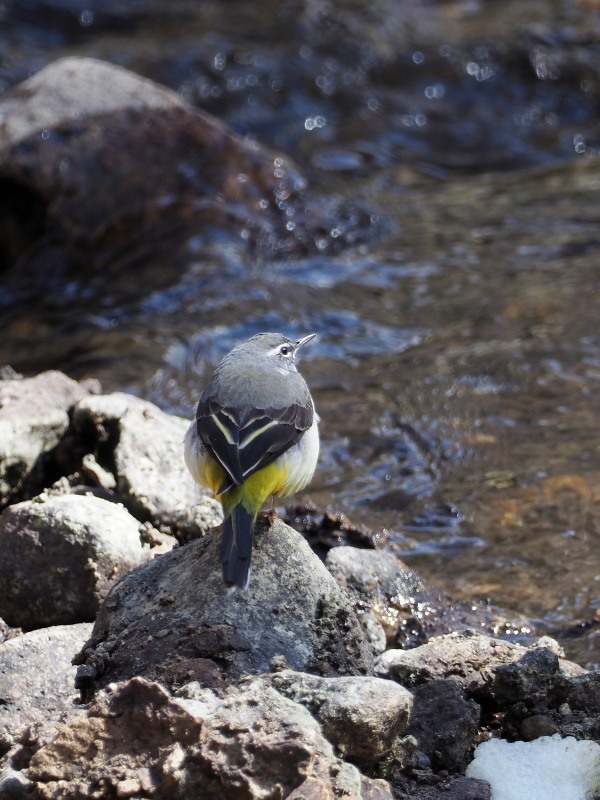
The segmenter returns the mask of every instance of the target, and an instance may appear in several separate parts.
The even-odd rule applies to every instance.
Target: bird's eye
[[[280,348],[280,354],[284,356],[289,356],[292,351],[291,347],[287,345],[282,345]]]

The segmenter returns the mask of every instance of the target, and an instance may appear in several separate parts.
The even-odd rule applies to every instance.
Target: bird
[[[279,333],[258,333],[235,347],[221,360],[201,395],[195,417],[186,433],[184,453],[187,467],[198,484],[213,491],[223,506],[224,518],[219,554],[226,586],[244,589],[249,585],[254,524],[259,511],[268,498],[281,497],[292,495],[305,487],[315,472],[319,451],[318,417],[308,386],[294,363],[298,350],[315,337],[314,332],[296,340]]]

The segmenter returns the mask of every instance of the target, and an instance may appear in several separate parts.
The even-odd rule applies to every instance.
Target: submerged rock
[[[0,615],[10,624],[27,628],[93,621],[101,603],[113,583],[150,556],[140,542],[139,524],[122,506],[98,498],[75,495],[43,495],[32,500],[9,506],[0,516]]]
[[[270,528],[260,517],[255,532],[252,580],[247,591],[230,591],[222,581],[218,536],[208,536],[177,549],[130,573],[111,591],[98,616],[90,642],[80,656],[79,682],[85,692],[114,681],[141,675],[175,686],[195,679],[206,685],[219,685],[223,680],[266,671],[274,657],[298,670],[310,670],[328,674],[354,675],[372,673],[372,656],[348,598],[298,533],[277,520]]]

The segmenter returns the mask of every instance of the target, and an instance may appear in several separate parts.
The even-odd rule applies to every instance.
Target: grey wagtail
[[[220,551],[224,581],[229,586],[247,587],[249,581],[254,521],[268,497],[285,497],[303,489],[313,476],[319,452],[318,417],[307,385],[295,366],[295,358],[300,347],[311,340],[315,334],[294,340],[277,333],[260,333],[234,348],[220,362],[199,400],[196,416],[185,437],[185,461],[196,482],[214,492],[224,507],[224,522]]]

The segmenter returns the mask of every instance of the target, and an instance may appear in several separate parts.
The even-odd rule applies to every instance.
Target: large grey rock
[[[271,685],[287,697],[305,706],[320,721],[325,737],[335,745],[342,757],[370,769],[390,753],[395,738],[403,733],[408,723],[413,698],[410,691],[390,681],[366,676],[328,678],[301,673],[290,670],[285,670],[274,674],[268,679]]]
[[[145,797],[160,800],[185,800],[192,797],[206,797],[215,800],[265,800],[272,798],[329,800],[342,796],[352,800],[393,800],[387,783],[364,778],[355,767],[338,759],[319,726],[304,707],[285,698],[271,688],[252,682],[249,686],[231,689],[221,698],[205,695],[202,700],[172,698],[160,685],[136,678],[124,684],[117,684],[91,706],[86,716],[66,723],[51,740],[36,743],[34,755],[15,754],[12,767],[20,765],[22,783],[42,800],[93,797],[98,786],[102,786],[105,797]],[[18,773],[15,769],[11,777],[16,782]]]
[[[75,667],[70,663],[90,635],[92,627],[91,622],[38,629],[0,644],[0,727],[13,734],[24,725],[51,720],[56,722],[77,712],[78,706],[74,705],[78,697],[74,687]]]
[[[208,536],[166,554],[134,571],[112,589],[98,616],[90,644],[82,653],[79,680],[84,690],[140,674],[174,686],[196,679],[207,685],[216,685],[221,679],[268,671],[271,660],[276,657],[298,670],[310,669],[333,674],[366,674],[372,672],[372,657],[348,598],[299,534],[277,519],[271,527],[260,517],[255,534],[252,581],[246,591],[229,590],[223,583],[219,558],[219,536]]]
[[[64,495],[41,495],[33,500],[9,506],[0,514],[0,614],[9,624],[29,628],[89,621],[93,620],[101,602],[114,582],[148,558],[148,551],[141,546],[138,522],[121,506],[98,498],[68,494]]]
[[[222,511],[219,503],[196,485],[185,465],[183,455],[183,440],[190,422],[178,416],[167,414],[151,403],[124,393],[114,393],[109,395],[88,396],[77,404],[73,411],[73,426],[101,465],[115,474],[118,497],[138,519],[171,529],[180,539],[186,540],[202,535],[222,521]]]
[[[0,508],[23,494],[31,494],[44,488],[45,471],[52,452],[65,434],[69,424],[68,412],[72,405],[87,394],[86,390],[79,384],[58,371],[46,371],[34,377],[25,379],[18,377],[0,380]]]
[[[267,237],[272,247],[289,247],[303,239],[314,247],[313,236],[307,234],[307,217],[299,213],[294,231],[288,231],[282,207],[293,208],[294,197],[306,184],[289,160],[238,137],[217,119],[187,104],[178,94],[111,63],[75,57],[57,60],[3,95],[0,102],[0,177],[12,183],[30,202],[6,212],[13,236],[5,238],[4,264],[19,261],[19,271],[29,277],[46,272],[49,263],[61,268],[78,269],[79,280],[88,271],[119,273],[135,264],[136,271],[160,250],[169,269],[161,269],[163,281],[169,271],[183,269],[190,260],[188,240],[214,225],[239,239],[241,228],[251,242]],[[41,237],[53,243],[49,257],[47,247],[35,247]],[[315,206],[315,234],[322,215]]]

